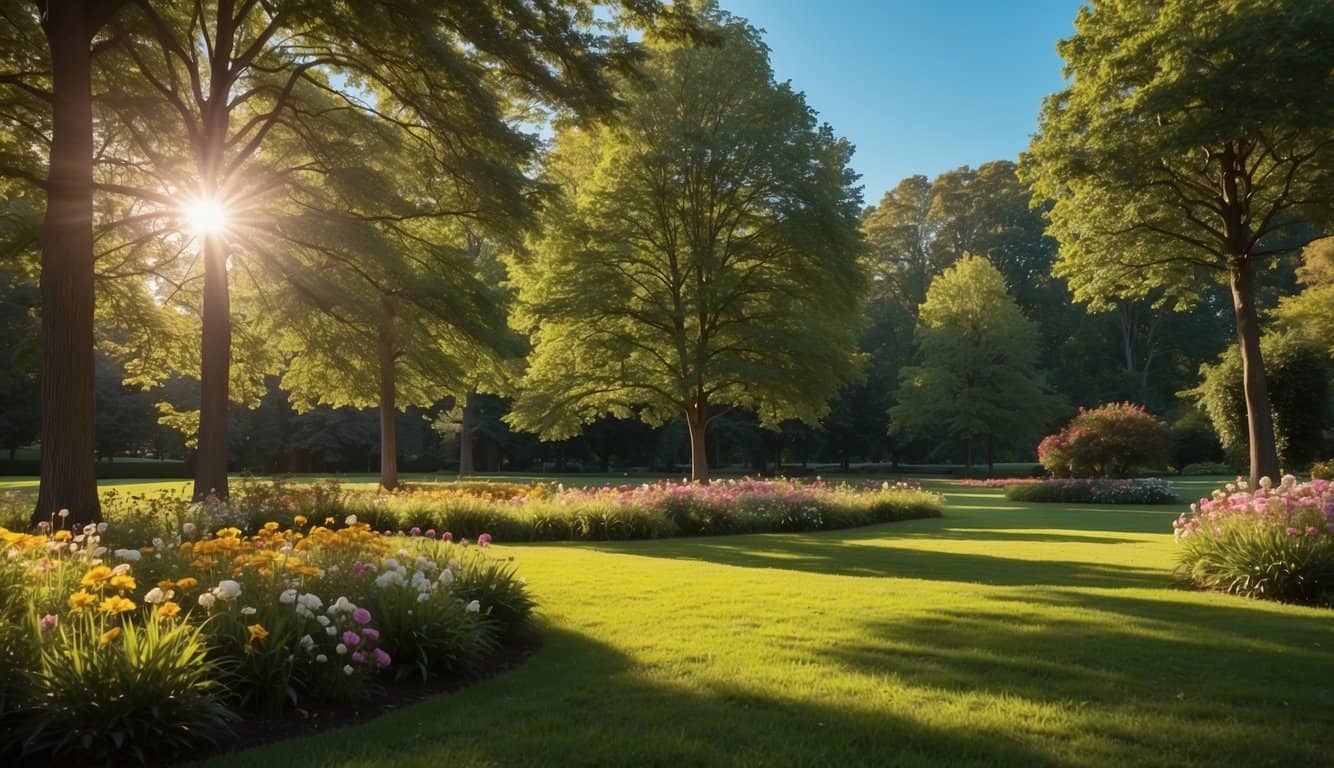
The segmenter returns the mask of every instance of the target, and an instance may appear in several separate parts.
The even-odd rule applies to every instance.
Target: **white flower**
[[[354,670],[351,665],[345,665],[343,669],[344,674],[349,676],[353,674]]]
[[[143,597],[144,602],[151,604],[157,604],[163,602],[167,597],[161,588],[157,587],[153,587]]]
[[[201,594],[198,599],[198,604],[207,610],[211,610],[215,603],[216,599],[215,595],[210,592]]]
[[[312,593],[306,593],[301,595],[297,598],[301,605],[313,612],[323,607],[322,600],[316,595]]]
[[[154,547],[159,549],[164,546],[164,542],[162,538],[158,537],[155,537],[151,540]]]
[[[419,593],[417,600],[419,602],[426,602],[430,597],[430,593],[425,591]]]
[[[66,508],[62,508],[62,509],[58,511],[57,516],[63,519],[68,518],[70,514],[70,510]]]
[[[242,594],[242,588],[240,584],[233,580],[223,580],[211,591],[219,598],[226,601],[234,600]]]
[[[191,522],[187,522],[182,525],[182,531],[185,536],[193,536],[196,530],[195,524]]]
[[[113,551],[113,556],[118,559],[133,562],[141,560],[141,554],[138,550],[132,549],[118,549]]]
[[[327,635],[331,636],[335,636],[337,633],[337,628],[334,626],[326,626],[325,629]]]
[[[329,613],[341,612],[349,614],[356,610],[356,606],[344,596],[340,596],[330,608]]]
[[[287,589],[280,594],[278,600],[280,604],[289,605],[296,603],[298,594],[297,589]]]
[[[131,566],[127,563],[123,563],[113,567],[113,574],[118,576],[120,575],[124,575],[130,572]]]
[[[300,638],[299,643],[300,647],[305,651],[309,651],[315,647],[315,643],[311,635],[307,634]]]
[[[353,526],[357,524],[357,519],[356,515],[350,515],[345,518],[345,525],[349,526]]]
[[[241,609],[240,613],[245,616],[250,616],[254,615],[258,611],[254,607],[246,606]]]
[[[328,656],[322,653],[316,656],[316,661],[320,663],[326,663],[328,660]]]
[[[450,585],[455,579],[454,573],[449,569],[447,568],[442,570],[438,578],[439,582],[444,585]]]
[[[104,533],[107,529],[109,525],[105,522],[101,522],[96,525],[96,530],[99,534]]]
[[[93,535],[97,529],[96,525],[91,523],[84,526],[83,531],[83,535],[88,536]]]
[[[375,579],[375,585],[379,588],[383,589],[391,585],[396,585],[400,586],[404,585],[406,580],[401,571],[391,570],[386,570]]]
[[[100,546],[91,551],[92,557],[101,557],[108,551],[106,547]]]
[[[340,643],[336,646],[335,650],[338,655],[346,655],[348,651],[347,645]]]
[[[389,558],[384,561],[382,565],[384,569],[396,571],[402,569],[403,567],[396,558]]]
[[[421,571],[414,571],[411,581],[411,586],[419,591],[425,591],[430,588],[430,584],[425,574]]]
[[[320,615],[316,617],[317,622],[323,627],[328,627],[331,621],[326,615]]]
[[[473,600],[467,604],[465,608],[466,612],[473,613],[480,613],[480,604],[478,600]]]

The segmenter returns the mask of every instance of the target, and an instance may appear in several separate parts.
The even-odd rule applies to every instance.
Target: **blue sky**
[[[1081,0],[721,0],[722,7],[764,29],[778,80],[790,80],[826,122],[857,146],[853,165],[861,174],[868,205],[903,178],[919,172],[930,177],[959,166],[1019,156],[1034,129],[1042,97],[1062,88],[1061,61],[1055,50],[1057,40],[1070,36]]]

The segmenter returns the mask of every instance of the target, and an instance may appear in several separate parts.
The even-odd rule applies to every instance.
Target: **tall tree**
[[[0,85],[17,92],[17,98],[5,105],[4,119],[11,132],[3,141],[4,174],[21,178],[40,188],[45,195],[46,209],[40,239],[41,349],[40,394],[42,448],[39,493],[33,520],[49,518],[59,507],[70,508],[73,521],[100,519],[94,452],[94,344],[93,192],[94,134],[92,97],[94,40],[124,4],[124,0],[36,0],[31,4],[9,4],[0,14],[5,53]],[[38,162],[10,164],[16,151]],[[46,50],[34,45],[39,27]]]
[[[1243,370],[1252,480],[1278,472],[1273,424],[1267,395],[1255,285],[1257,269],[1278,255],[1291,252],[1318,234],[1302,222],[1330,221],[1334,199],[1334,15],[1328,2],[1257,0],[1221,3],[1210,0],[1093,0],[1075,18],[1076,34],[1058,45],[1071,86],[1047,99],[1023,168],[1039,204],[1051,200],[1050,232],[1061,242],[1057,273],[1068,278],[1077,298],[1097,306],[1121,298],[1143,298],[1156,289],[1179,308],[1196,300],[1203,280],[1219,276],[1229,283]]]
[[[1025,318],[1013,298],[1008,294],[1001,273],[984,258],[969,255],[934,279],[920,310],[915,339],[919,362],[901,371],[898,404],[889,410],[895,433],[933,437],[943,435],[965,446],[967,467],[972,467],[975,445],[981,441],[990,476],[996,444],[1020,446],[1036,437],[1061,407],[1036,365],[1038,360],[1037,333],[1034,323]]]
[[[1329,356],[1334,360],[1334,236],[1313,242],[1303,250],[1303,265],[1297,272],[1298,279],[1305,286],[1301,293],[1281,300],[1275,314],[1280,324],[1301,336],[1314,346],[1323,347]]]
[[[627,93],[628,111],[614,128],[582,130],[564,125],[556,139],[550,172],[569,197],[552,208],[534,258],[515,264],[519,328],[532,333],[534,349],[521,393],[509,418],[512,424],[556,438],[577,434],[579,424],[607,414],[659,424],[683,412],[690,434],[693,479],[709,479],[706,433],[709,422],[730,407],[756,408],[768,426],[792,417],[816,421],[827,411],[827,400],[855,375],[854,352],[864,280],[856,262],[862,247],[857,228],[860,192],[847,165],[852,147],[818,124],[802,96],[775,81],[759,31],[723,12],[705,8],[720,45],[691,48],[650,38],[645,74],[652,87]]]

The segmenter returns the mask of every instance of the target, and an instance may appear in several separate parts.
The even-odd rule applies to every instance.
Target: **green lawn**
[[[496,547],[513,556],[542,603],[546,647],[523,667],[500,677],[348,729],[212,760],[210,766],[606,766],[610,765],[873,766],[1329,766],[1334,739],[1334,613],[1180,590],[1173,582],[1170,525],[1176,508],[1067,508],[1009,503],[996,492],[951,487],[946,517],[821,534],[754,536],[595,545],[579,544]],[[1183,482],[1193,496],[1213,483]]]

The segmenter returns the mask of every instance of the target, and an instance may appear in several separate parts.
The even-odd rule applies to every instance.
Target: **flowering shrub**
[[[1092,409],[1083,409],[1058,433],[1047,437],[1038,446],[1039,460],[1046,469],[1057,477],[1123,476],[1134,467],[1161,467],[1166,459],[1169,437],[1168,427],[1153,416],[1142,406],[1126,403],[1111,403]]]
[[[1054,503],[1136,504],[1146,505],[1177,504],[1181,501],[1172,485],[1164,480],[1155,478],[1117,480],[1097,479],[1058,479],[1006,485],[1003,494],[1010,500],[1025,502]]]
[[[534,605],[509,565],[487,554],[488,535],[475,546],[436,539],[388,537],[352,516],[315,522],[296,512],[289,527],[270,520],[248,534],[232,524],[234,508],[212,502],[169,512],[190,518],[137,547],[116,547],[113,525],[102,524],[73,531],[60,527],[64,517],[45,522],[35,534],[0,528],[0,669],[0,757],[16,754],[74,762],[103,759],[121,750],[177,755],[198,742],[221,739],[240,712],[276,713],[295,703],[307,706],[357,700],[376,694],[385,678],[406,674],[423,676],[462,673],[521,629]]]
[[[1313,464],[1310,472],[1312,479],[1321,480],[1334,480],[1334,460],[1318,461]]]
[[[1259,488],[1251,489],[1241,478],[1197,503],[1174,522],[1175,538],[1180,546],[1179,572],[1194,585],[1252,597],[1289,601],[1316,601],[1334,598],[1334,484],[1324,479],[1301,483],[1288,474],[1276,488],[1268,478],[1262,478]]]
[[[1035,478],[989,478],[985,479],[962,479],[957,482],[961,487],[977,488],[1005,488],[1011,485],[1035,483],[1041,481]]]

